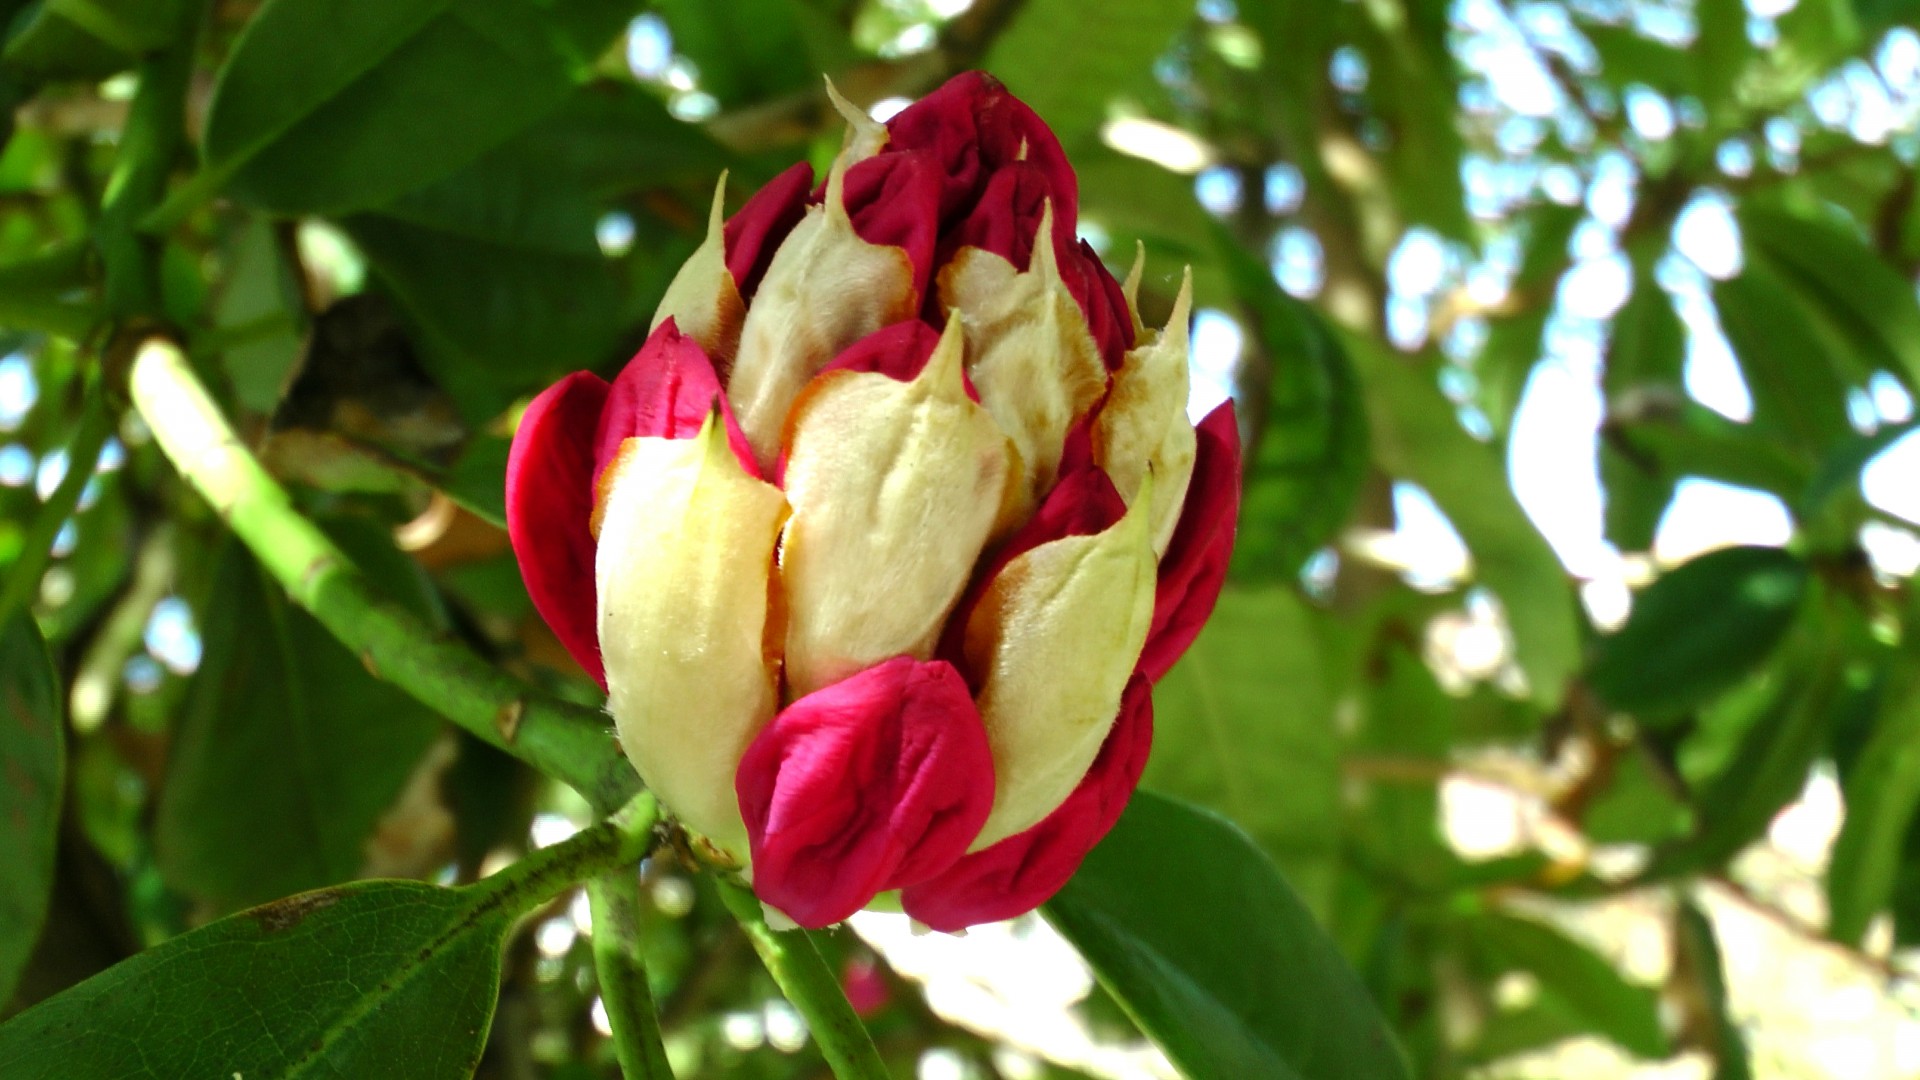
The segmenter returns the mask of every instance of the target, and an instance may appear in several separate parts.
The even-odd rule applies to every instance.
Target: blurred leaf
[[[1752,1080],[1752,1072],[1741,1026],[1730,1016],[1724,963],[1711,919],[1690,899],[1683,895],[1678,900],[1675,930],[1676,982],[1699,990],[1700,998],[1697,1004],[1704,1010],[1711,1025],[1708,1033],[1713,1044],[1708,1048],[1714,1059],[1713,1080]]]
[[[1782,277],[1751,261],[1737,278],[1715,283],[1713,296],[1723,330],[1741,366],[1754,406],[1753,425],[1803,455],[1819,455],[1831,444],[1852,434],[1846,403],[1849,384],[1824,342],[1807,322],[1800,305]]]
[[[1737,117],[1735,91],[1741,76],[1755,51],[1747,31],[1748,12],[1745,0],[1700,0],[1696,9],[1698,24],[1695,41],[1698,60],[1682,66],[1697,67],[1699,96],[1709,113],[1724,126],[1730,126]]]
[[[1523,221],[1526,246],[1510,289],[1518,313],[1491,320],[1486,344],[1474,366],[1479,390],[1477,400],[1496,432],[1506,432],[1533,367],[1544,354],[1542,338],[1548,315],[1554,308],[1558,280],[1570,264],[1569,245],[1575,228],[1585,218],[1581,208],[1545,203],[1528,211]]]
[[[1591,42],[1601,61],[1599,74],[1608,86],[1618,91],[1635,84],[1643,85],[1671,99],[1699,95],[1702,66],[1685,51],[1669,44],[1644,36],[1630,26],[1618,26],[1582,22],[1580,32]]]
[[[260,1080],[326,1075],[381,1080],[463,1080],[471,1075],[483,1048],[498,989],[502,942],[519,912],[487,884],[458,890],[405,882],[365,882],[294,896],[226,918],[156,946],[0,1025],[0,1074],[15,1080],[70,1080],[76,1077],[231,1077]]]
[[[1045,908],[1047,917],[1087,960],[1100,980],[1185,1075],[1195,1080],[1394,1080],[1408,1075],[1398,1050],[1357,977],[1275,869],[1241,831],[1219,817],[1140,791],[1108,837],[1090,853],[1079,872]]]
[[[7,869],[0,877],[0,1008],[10,999],[42,929],[53,884],[56,844],[64,794],[65,735],[60,685],[45,645],[30,614],[23,611],[11,616],[0,634],[0,691],[5,698],[0,727],[0,865]]]
[[[1591,687],[1611,706],[1655,722],[1712,699],[1766,662],[1794,622],[1805,597],[1809,579],[1807,567],[1797,557],[1777,547],[1729,547],[1702,555],[1662,575],[1636,598],[1625,626],[1599,641],[1588,677]]]
[[[500,528],[505,528],[504,490],[506,465],[511,445],[511,439],[492,435],[479,435],[471,441],[454,464],[442,477],[439,486],[455,502]]]
[[[209,176],[227,178],[229,190],[254,205],[282,213],[335,212],[374,205],[449,174],[551,110],[573,87],[572,73],[549,21],[523,0],[269,0],[245,28],[221,72],[208,112],[203,152]]]
[[[1776,494],[1793,505],[1807,488],[1813,472],[1805,457],[1797,454],[1751,424],[1737,422],[1691,400],[1640,400],[1611,417],[1602,431],[1604,445],[1621,467],[1632,466],[1641,476],[1702,477]]]
[[[1311,308],[1280,291],[1266,267],[1219,229],[1215,241],[1241,302],[1262,342],[1270,367],[1258,438],[1246,470],[1233,569],[1238,578],[1294,582],[1307,558],[1334,539],[1349,517],[1367,473],[1369,436],[1364,402],[1350,361],[1340,343]]]
[[[1864,636],[1864,629],[1850,612],[1821,610],[1830,598],[1817,594],[1808,601],[1807,612],[1776,665],[1777,675],[1753,706],[1727,718],[1738,721],[1738,730],[1716,734],[1738,738],[1724,762],[1697,785],[1693,800],[1697,815],[1695,834],[1658,851],[1642,877],[1647,880],[1662,880],[1724,863],[1764,831],[1779,809],[1802,792],[1809,768],[1827,745],[1830,728],[1847,708],[1856,677],[1846,643]]]
[[[1766,201],[1748,200],[1741,205],[1739,216],[1741,234],[1752,257],[1763,260],[1806,301],[1806,307],[1829,324],[1859,352],[1861,369],[1879,368],[1896,373],[1910,386],[1920,385],[1920,302],[1911,283],[1887,263],[1854,228],[1826,216],[1803,216]]]
[[[367,860],[367,841],[440,729],[433,713],[392,687],[379,682],[311,616],[292,607],[236,543],[229,543],[206,606],[205,652],[174,741],[155,822],[156,859],[169,882],[224,911],[359,875]],[[378,579],[398,585],[386,591],[421,609],[426,593],[413,564],[377,534],[343,532],[360,563]]]
[[[1405,25],[1405,8],[1366,8],[1369,14],[1392,9],[1392,17],[1368,22],[1362,41],[1369,60],[1367,94],[1374,111],[1392,134],[1384,156],[1397,205],[1409,225],[1424,225],[1453,240],[1471,244],[1477,239],[1468,212],[1460,165],[1465,149],[1458,127],[1456,65],[1448,47],[1444,20],[1421,35],[1418,26]]]
[[[1844,780],[1845,816],[1830,856],[1826,882],[1829,907],[1829,933],[1835,940],[1858,945],[1871,919],[1888,905],[1894,894],[1908,826],[1920,809],[1920,669],[1912,656],[1903,654],[1895,667],[1892,685],[1865,745]]]
[[[1005,29],[995,38],[982,67],[1000,78],[1047,122],[1070,150],[1092,139],[1107,118],[1108,101],[1152,80],[1152,63],[1170,46],[1176,33],[1194,18],[1190,5],[1159,0],[1024,0]],[[1087,41],[1090,27],[1098,27],[1097,43]]]
[[[1854,0],[1853,5],[1857,20],[1867,34],[1877,36],[1880,31],[1896,26],[1912,26],[1920,23],[1920,0]]]
[[[1687,832],[1691,819],[1687,807],[1675,788],[1677,784],[1656,773],[1657,767],[1645,747],[1636,742],[1623,749],[1612,763],[1610,779],[1587,807],[1579,822],[1582,833],[1594,844],[1654,844],[1672,840]]]
[[[660,0],[653,6],[667,22],[675,50],[697,66],[700,90],[714,97],[724,109],[745,105],[797,91],[818,91],[822,66],[816,70],[801,30],[796,0],[729,0],[723,4],[703,0]]]
[[[1538,999],[1518,1010],[1524,1019],[1512,1027],[1528,1033],[1530,1038],[1501,1038],[1498,1020],[1489,1025],[1490,1044],[1479,1048],[1486,1057],[1501,1056],[1541,1045],[1533,1039],[1546,1034],[1550,1041],[1585,1032],[1599,1034],[1640,1058],[1661,1058],[1669,1051],[1659,1018],[1659,990],[1628,982],[1608,961],[1553,927],[1533,920],[1502,914],[1487,914],[1468,920],[1464,926],[1480,963],[1485,965],[1483,985],[1490,985],[1506,972],[1527,972],[1538,982]]]
[[[1581,662],[1578,629],[1581,620],[1575,595],[1557,556],[1528,520],[1507,482],[1506,470],[1494,447],[1475,441],[1457,422],[1453,408],[1423,369],[1372,340],[1348,337],[1349,350],[1362,371],[1377,462],[1389,474],[1424,487],[1457,530],[1472,554],[1477,579],[1501,600],[1513,637],[1517,662],[1526,675],[1534,698],[1549,710],[1561,699],[1566,680]]]
[[[1144,783],[1226,815],[1247,830],[1285,870],[1316,912],[1328,910],[1331,863],[1337,852],[1339,768],[1329,659],[1311,610],[1286,589],[1228,587],[1198,641],[1155,689],[1155,745]]]
[[[31,83],[61,79],[99,80],[129,67],[138,55],[167,46],[178,33],[181,0],[36,0],[28,5],[0,4],[0,15],[13,21],[0,62]]]
[[[1360,665],[1364,678],[1359,724],[1350,741],[1352,772],[1343,774],[1341,806],[1348,812],[1350,845],[1365,852],[1368,862],[1420,888],[1444,890],[1455,885],[1458,875],[1473,872],[1447,847],[1440,826],[1440,778],[1450,771],[1453,742],[1458,736],[1459,702],[1444,691],[1422,656],[1408,641],[1418,623],[1394,622],[1373,636],[1372,650]],[[1376,775],[1366,767],[1375,762],[1384,770],[1397,766],[1413,775]]]
[[[1797,500],[1792,503],[1797,514],[1804,519],[1815,517],[1845,491],[1859,496],[1862,471],[1875,457],[1920,428],[1920,423],[1910,422],[1886,425],[1867,435],[1858,435],[1845,441],[1829,454]]]
[[[1613,320],[1601,384],[1607,403],[1608,425],[1618,417],[1686,401],[1682,375],[1686,353],[1686,331],[1668,298],[1655,282],[1650,266],[1637,265],[1632,294]],[[1603,438],[1600,449],[1600,469],[1605,495],[1605,535],[1623,551],[1650,551],[1658,523],[1671,498],[1679,475],[1660,468],[1651,455],[1634,454],[1621,439]]]

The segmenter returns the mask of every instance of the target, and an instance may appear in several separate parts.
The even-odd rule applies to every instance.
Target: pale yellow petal
[[[799,697],[897,655],[929,657],[998,516],[1008,472],[1007,441],[984,408],[967,397],[962,379],[962,346],[957,324],[951,323],[927,365],[911,383],[870,372],[832,372],[807,389],[795,409],[784,485],[793,511],[781,546],[781,573],[789,609],[785,659],[790,697]]]
[[[747,475],[731,451],[721,425],[711,417],[695,439],[629,438],[611,466],[596,556],[599,636],[609,690],[609,705],[625,751],[647,784],[689,827],[744,858],[745,834],[734,791],[734,773],[746,747],[777,707],[775,673],[768,659],[769,597],[775,542],[787,512],[780,490]]]
[[[1021,272],[1002,256],[976,248],[962,248],[939,274],[940,299],[948,310],[959,309],[966,336],[970,372],[985,406],[1014,443],[1024,468],[1025,505],[1032,506],[1054,483],[1067,432],[1098,401],[1106,386],[1106,369],[1080,309],[1059,274],[1052,241],[1051,205],[1043,213],[1029,270]]]
[[[671,281],[651,321],[650,331],[672,316],[681,333],[699,342],[723,378],[737,351],[746,307],[726,263],[724,240],[724,196],[727,176],[723,173],[715,190],[706,238]]]
[[[1033,826],[1058,806],[1081,780],[1107,736],[1146,637],[1154,600],[1155,568],[1144,499],[1112,527],[1096,535],[1066,537],[1039,546],[1013,559],[995,578],[968,619],[965,650],[969,667],[984,676],[978,702],[993,753],[996,787],[993,811],[972,849],[977,850]]]
[[[727,387],[741,425],[763,468],[770,469],[777,457],[787,415],[802,387],[840,351],[868,333],[913,315],[920,304],[907,252],[897,247],[870,244],[857,235],[843,205],[844,165],[837,165],[830,177],[824,205],[812,207],[777,251],[745,317],[738,354]]]
[[[1095,460],[1108,474],[1130,505],[1149,471],[1155,480],[1152,496],[1151,527],[1156,554],[1164,552],[1176,527],[1194,463],[1196,436],[1185,412],[1189,393],[1189,344],[1188,319],[1191,301],[1191,274],[1189,270],[1164,331],[1143,336],[1115,374],[1112,390],[1093,428]]]

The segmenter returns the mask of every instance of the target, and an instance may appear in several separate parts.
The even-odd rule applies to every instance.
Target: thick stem
[[[586,883],[592,919],[592,948],[601,996],[611,1030],[617,1057],[627,1080],[672,1080],[673,1074],[663,1045],[656,1009],[645,971],[639,916],[640,898],[638,876],[633,867],[619,867]]]
[[[577,789],[599,812],[609,812],[625,803],[639,787],[638,778],[618,750],[601,712],[543,695],[494,667],[463,645],[443,638],[403,607],[384,598],[318,528],[295,510],[288,496],[240,442],[174,342],[154,337],[141,345],[132,365],[130,394],[163,451],[300,606],[312,613],[378,677],[390,681],[471,733]]]
[[[88,397],[78,430],[67,450],[67,469],[62,481],[41,507],[28,532],[19,558],[0,593],[0,625],[22,606],[31,600],[52,557],[52,548],[62,526],[72,515],[87,484],[93,476],[95,465],[114,425],[104,394],[97,387]]]
[[[864,1024],[854,1012],[833,972],[828,967],[806,930],[777,931],[768,925],[760,900],[747,887],[722,877],[714,878],[723,901],[742,926],[763,963],[790,1002],[802,1015],[838,1080],[887,1080],[889,1075]]]

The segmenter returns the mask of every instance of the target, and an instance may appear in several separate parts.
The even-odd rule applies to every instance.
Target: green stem
[[[664,1048],[655,1007],[644,966],[639,918],[640,893],[637,873],[630,867],[619,867],[586,883],[592,921],[592,948],[600,988],[618,1060],[627,1080],[673,1080],[673,1073]]]
[[[4,623],[34,595],[52,557],[52,547],[61,528],[74,512],[113,426],[111,411],[102,392],[97,386],[88,397],[79,427],[67,450],[67,470],[60,484],[41,507],[26,536],[19,560],[12,569],[0,594],[0,625]]]
[[[165,454],[298,603],[362,658],[369,670],[425,703],[467,731],[579,790],[598,811],[608,812],[623,804],[638,788],[638,778],[617,748],[601,712],[541,694],[501,671],[461,644],[444,639],[412,613],[384,598],[318,528],[295,510],[289,497],[240,442],[175,343],[155,337],[141,344],[132,364],[130,394]]]
[[[517,914],[525,914],[579,882],[620,867],[632,867],[652,849],[660,808],[651,793],[642,791],[598,823],[553,846],[537,850],[497,874],[468,887],[480,893],[498,893],[504,906]]]
[[[852,1008],[833,972],[829,969],[809,934],[803,930],[777,931],[768,925],[762,904],[749,888],[721,876],[714,879],[723,901],[741,925],[770,975],[804,1018],[836,1077],[842,1080],[888,1080],[889,1075],[866,1028]]]

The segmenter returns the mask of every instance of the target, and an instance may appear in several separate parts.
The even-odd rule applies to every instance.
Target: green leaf
[[[1602,380],[1611,425],[1616,417],[1685,400],[1682,378],[1686,347],[1686,329],[1646,265],[1639,265],[1636,273],[1632,295],[1613,320]],[[1660,468],[1652,455],[1635,455],[1618,439],[1606,438],[1600,447],[1600,470],[1605,494],[1606,536],[1625,551],[1651,550],[1658,522],[1672,497],[1679,475]]]
[[[1050,125],[1069,148],[1091,140],[1106,119],[1109,100],[1152,82],[1152,64],[1193,17],[1190,5],[1159,0],[1026,0],[993,43],[982,66],[1000,78]],[[1087,41],[1088,28],[1098,27],[1097,44]]]
[[[1270,364],[1264,405],[1256,419],[1259,434],[1245,476],[1233,571],[1243,579],[1293,581],[1314,551],[1333,540],[1352,512],[1369,465],[1369,439],[1364,400],[1347,354],[1316,313],[1278,288],[1267,268],[1216,226],[1216,247],[1241,302],[1260,337]]]
[[[1500,599],[1515,641],[1516,660],[1528,679],[1533,698],[1549,709],[1561,699],[1567,678],[1580,666],[1578,630],[1581,620],[1574,591],[1555,553],[1531,524],[1509,486],[1503,462],[1494,447],[1474,440],[1456,421],[1455,411],[1425,370],[1372,340],[1349,336],[1346,342],[1362,373],[1377,462],[1386,472],[1424,487],[1458,531],[1473,556],[1476,578]]]
[[[725,4],[705,0],[658,0],[654,7],[668,24],[675,50],[694,62],[700,72],[699,89],[713,96],[723,108],[761,101],[797,90],[818,91],[820,72],[811,61],[794,0],[729,0]]]
[[[46,647],[30,614],[17,612],[0,631],[0,694],[4,695],[0,724],[0,864],[7,869],[0,877],[0,1007],[11,995],[39,936],[52,890],[57,836],[64,791],[65,742],[61,690]]]
[[[1222,813],[1244,827],[1285,870],[1316,911],[1327,912],[1338,841],[1339,779],[1331,665],[1314,612],[1288,590],[1275,587],[1225,589],[1209,623],[1178,665],[1155,688],[1155,746],[1144,781],[1147,785]]]
[[[551,24],[524,0],[269,0],[241,34],[220,74],[209,109],[203,150],[207,174],[253,205],[285,214],[335,212],[375,205],[452,173],[554,108],[573,87],[572,72]]]
[[[1753,1080],[1744,1034],[1730,1014],[1723,959],[1711,919],[1684,894],[1679,897],[1675,931],[1676,983],[1700,987],[1709,1024],[1707,1048],[1716,1063],[1711,1080]]]
[[[1768,659],[1794,622],[1807,592],[1809,573],[1803,561],[1779,548],[1740,546],[1713,551],[1664,574],[1637,597],[1625,626],[1599,642],[1589,674],[1590,685],[1610,706],[1654,721],[1706,702],[1738,682]]]
[[[1819,455],[1834,443],[1853,434],[1847,411],[1848,377],[1822,337],[1806,320],[1804,310],[1785,280],[1758,262],[1750,262],[1739,277],[1716,283],[1713,296],[1723,330],[1738,359],[1754,404],[1753,425],[1802,455]]]
[[[506,528],[504,500],[505,471],[511,444],[511,439],[492,435],[481,435],[474,438],[440,480],[440,488],[458,504],[500,528]]]
[[[463,1080],[471,1075],[483,1048],[498,990],[502,941],[526,902],[505,889],[484,885],[455,890],[404,882],[366,882],[298,895],[231,916],[152,948],[0,1025],[0,1075],[21,1080],[69,1080],[76,1077],[242,1077],[246,1080],[345,1077],[373,1080]]]
[[[224,911],[359,876],[368,862],[368,841],[440,729],[433,713],[388,684],[380,683],[312,617],[292,607],[236,542],[226,548],[205,611],[205,661],[196,675],[172,749],[155,823],[156,858],[167,881]],[[376,533],[340,532],[362,563],[380,578],[411,587],[412,606],[419,610],[426,595],[413,564]]]
[[[1648,400],[1617,412],[1602,429],[1605,451],[1615,458],[1617,468],[1632,467],[1640,477],[1674,477],[1697,476],[1773,493],[1795,506],[1815,473],[1808,456],[1794,452],[1751,424],[1737,422],[1690,400]]]
[[[1177,802],[1140,791],[1108,837],[1090,853],[1079,872],[1045,908],[1046,917],[1087,959],[1100,981],[1185,1075],[1195,1080],[1403,1080],[1408,1074],[1397,1047],[1358,978],[1280,875],[1245,835],[1225,820]]]
[[[1539,997],[1520,1011],[1535,1014],[1514,1027],[1526,1032],[1550,1034],[1559,1029],[1555,1039],[1582,1033],[1597,1033],[1643,1059],[1665,1057],[1669,1049],[1659,1016],[1659,991],[1629,982],[1609,962],[1553,927],[1532,920],[1503,914],[1487,914],[1467,920],[1464,927],[1487,985],[1508,972],[1528,972],[1538,983]],[[1538,1043],[1516,1040],[1478,1048],[1486,1056],[1498,1056],[1531,1048]]]
[[[179,32],[180,0],[38,0],[30,5],[0,4],[0,10],[12,24],[0,62],[31,83],[64,78],[98,80],[129,67],[137,56],[168,46]]]
[[[1749,251],[1779,273],[1818,318],[1823,319],[1858,351],[1863,368],[1888,370],[1901,376],[1910,385],[1920,385],[1920,301],[1912,284],[1884,260],[1850,224],[1827,216],[1803,216],[1769,201],[1747,200],[1739,210],[1740,231]]]
[[[1858,945],[1871,919],[1893,899],[1909,825],[1920,810],[1920,670],[1909,655],[1895,669],[1893,685],[1864,746],[1844,780],[1845,816],[1831,855],[1826,882],[1829,907],[1829,934],[1836,940]]]
[[[1475,365],[1479,392],[1476,399],[1497,433],[1507,431],[1533,367],[1545,353],[1542,339],[1548,315],[1553,309],[1559,279],[1571,263],[1569,247],[1573,233],[1585,216],[1581,208],[1546,203],[1530,210],[1524,219],[1526,247],[1510,290],[1520,313],[1492,321],[1487,342]]]
[[[1695,12],[1698,24],[1696,40],[1699,95],[1709,114],[1725,126],[1738,117],[1736,94],[1741,78],[1755,51],[1747,32],[1748,11],[1745,0],[1700,0]]]

